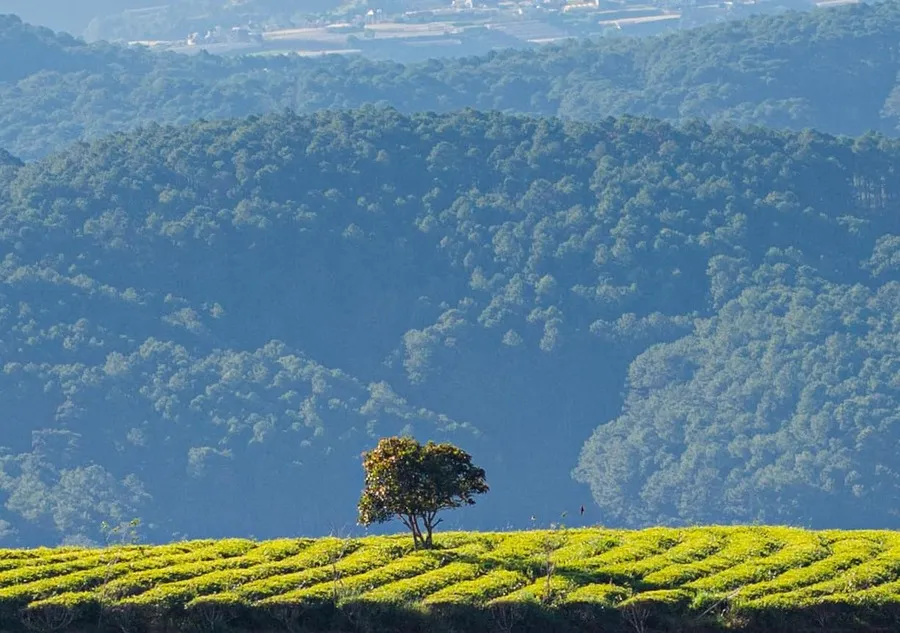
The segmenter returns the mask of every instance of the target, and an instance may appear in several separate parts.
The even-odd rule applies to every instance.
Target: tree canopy
[[[449,443],[436,444],[432,440],[423,445],[410,437],[382,438],[375,448],[363,454],[363,467],[365,471],[365,485],[358,506],[360,523],[367,526],[397,518],[411,531],[416,549],[421,548],[430,549],[433,544],[433,530],[443,519],[437,516],[441,511],[475,504],[474,495],[487,493],[489,488],[485,481],[485,471],[473,465],[471,455]]]

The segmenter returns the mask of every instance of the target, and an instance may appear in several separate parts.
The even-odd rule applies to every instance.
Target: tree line
[[[93,138],[150,122],[185,124],[195,120],[238,117],[290,109],[299,113],[366,105],[391,106],[405,113],[421,111],[448,112],[468,107],[599,122],[606,116],[641,115],[683,122],[693,118],[796,129],[815,128],[829,133],[859,135],[871,130],[892,134],[898,123],[898,55],[895,44],[900,32],[900,8],[894,0],[728,22],[651,38],[604,38],[550,45],[531,50],[504,50],[477,57],[438,60],[406,65],[337,55],[316,59],[289,57],[235,59],[155,53],[99,43],[88,45],[67,35],[24,24],[15,16],[0,17],[0,55],[9,62],[0,71],[0,145],[23,159],[36,159],[81,138]]]

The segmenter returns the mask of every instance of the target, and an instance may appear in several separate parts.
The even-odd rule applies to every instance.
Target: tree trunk
[[[424,541],[424,549],[433,549],[433,532],[437,524],[441,522],[440,518],[435,522],[436,513],[431,513],[423,517],[423,521],[427,535]]]
[[[420,547],[425,548],[424,541],[418,521],[416,517],[412,515],[410,515],[403,520],[404,524],[409,528],[413,536],[414,544],[414,550],[418,551]]]

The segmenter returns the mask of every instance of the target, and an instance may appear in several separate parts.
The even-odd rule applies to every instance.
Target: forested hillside
[[[105,44],[89,45],[23,24],[16,17],[0,17],[0,55],[6,62],[0,73],[0,146],[29,161],[84,136],[93,137],[152,121],[179,123],[292,109],[299,112],[373,104],[390,105],[402,111],[448,111],[466,107],[597,121],[621,113],[682,120],[695,117],[800,129],[810,127],[834,133],[861,134],[870,129],[893,133],[900,118],[897,41],[900,37],[900,1],[877,3],[730,22],[653,38],[615,38],[493,53],[484,57],[433,61],[409,66],[333,56],[320,59],[276,58],[221,59],[206,55],[188,57],[122,49]]]
[[[585,502],[589,511],[578,521],[634,526],[655,523],[786,521],[822,526],[896,526],[898,303],[897,143],[870,136],[852,140],[823,135],[625,118],[590,124],[467,111],[407,116],[393,110],[367,109],[300,116],[282,114],[120,133],[23,165],[8,157],[0,168],[0,388],[3,438],[4,544],[25,544],[96,535],[100,520],[141,516],[151,537],[321,533],[350,526],[362,480],[359,453],[381,436],[402,431],[458,442],[485,468],[493,491],[478,506],[447,519],[469,528],[545,525]]]

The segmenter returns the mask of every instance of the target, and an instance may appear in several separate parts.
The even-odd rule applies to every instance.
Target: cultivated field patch
[[[853,623],[857,629],[878,628],[900,613],[900,533],[885,531],[815,531],[778,527],[704,527],[634,531],[599,529],[567,529],[503,533],[444,533],[436,535],[436,549],[416,552],[408,535],[346,539],[285,539],[263,542],[240,539],[195,541],[158,546],[132,545],[99,549],[0,550],[0,627],[4,630],[77,627],[90,631],[92,619],[125,618],[135,631],[150,630],[158,618],[190,618],[198,613],[221,624],[257,621],[264,616],[274,621],[301,620],[314,630],[317,617],[336,617],[349,605],[355,605],[354,614],[407,610],[418,615],[455,608],[508,616],[507,609],[521,607],[540,611],[548,617],[620,616],[624,631],[639,615],[646,630],[665,630],[673,618],[704,617],[706,624],[740,629],[800,617],[822,623],[830,618]]]

